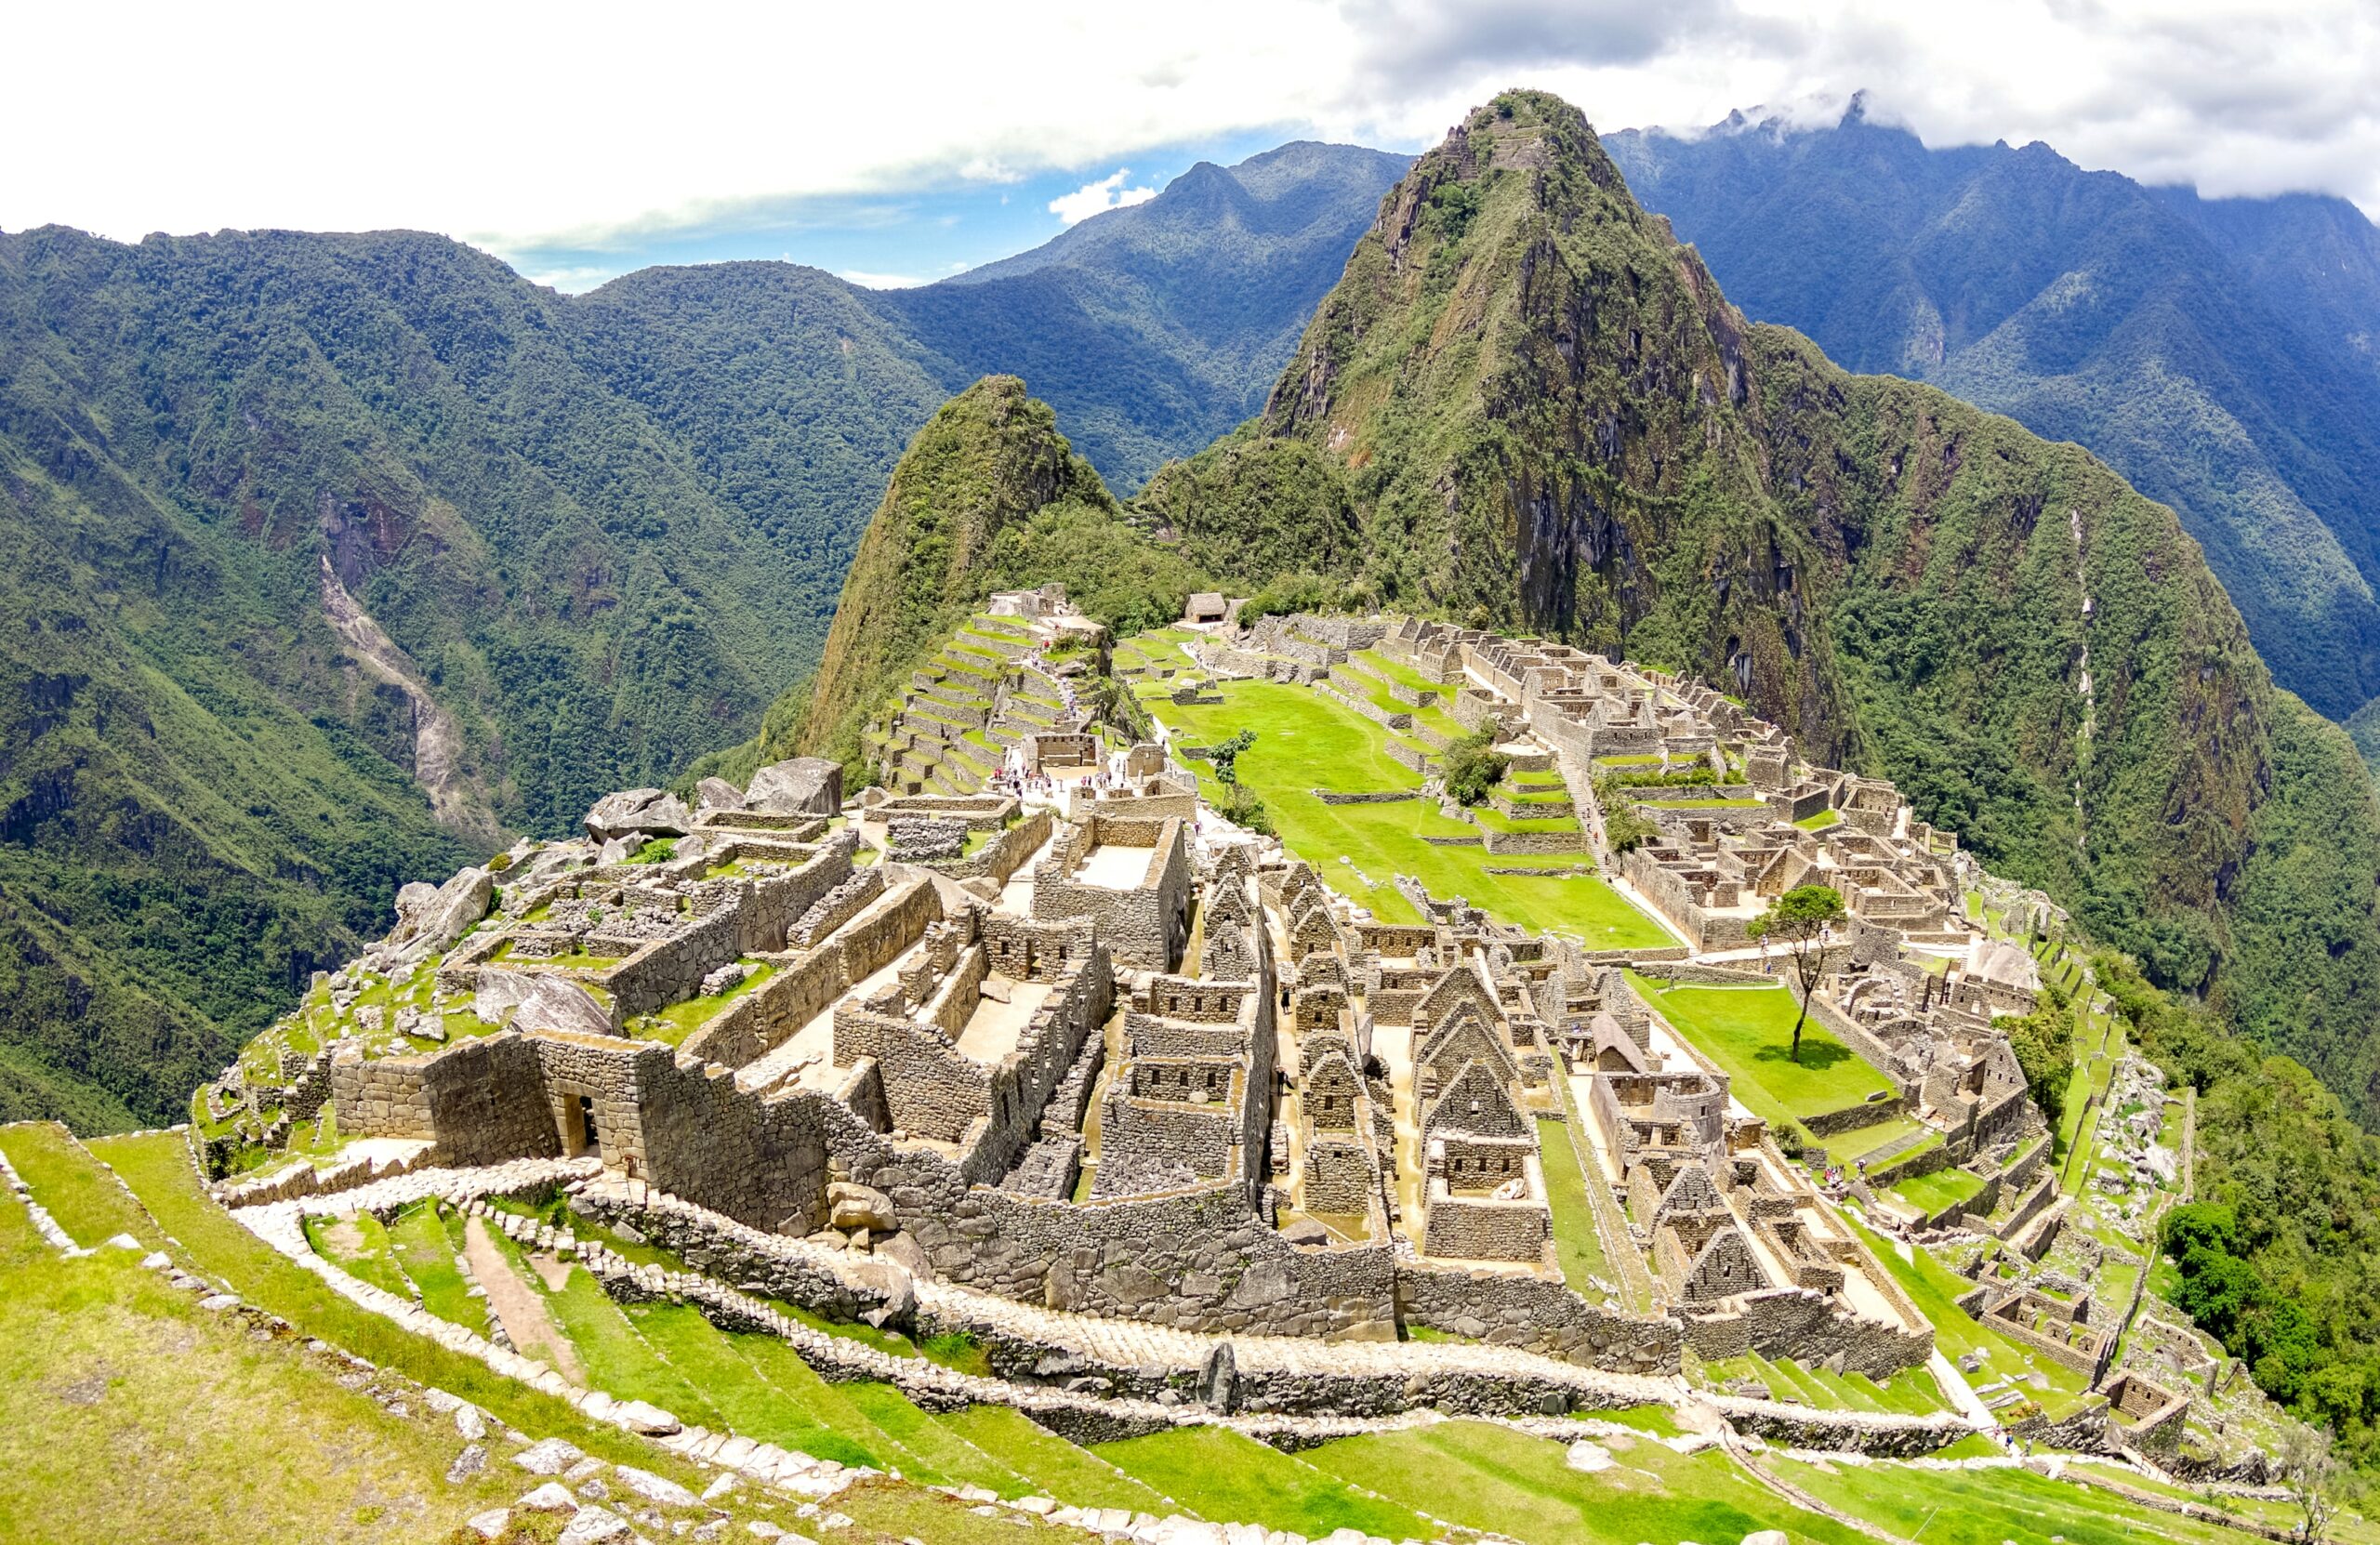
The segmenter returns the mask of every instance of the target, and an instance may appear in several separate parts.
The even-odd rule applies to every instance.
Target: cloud
[[[885,290],[918,287],[933,282],[932,278],[892,273],[873,272],[860,270],[845,270],[837,271],[837,277],[866,289]]]
[[[218,7],[155,7],[130,27],[118,7],[21,7],[9,39],[20,58],[108,59],[107,112],[91,113],[85,82],[72,71],[20,72],[0,97],[0,142],[43,146],[0,177],[0,229],[64,222],[130,240],[154,230],[419,228],[448,232],[549,272],[696,235],[747,232],[754,250],[778,251],[788,214],[815,209],[848,228],[869,200],[896,204],[921,190],[1090,175],[1083,169],[1171,164],[1163,152],[1266,133],[1420,150],[1495,90],[1520,84],[1561,91],[1600,126],[1709,125],[1749,104],[1839,100],[1866,86],[1873,112],[1937,143],[2046,140],[2079,163],[2222,192],[2331,191],[2380,212],[2380,8],[2364,0],[1211,0],[1198,7],[1118,7],[1109,0],[912,0],[908,6],[824,9],[726,0],[703,26],[652,26],[642,7],[584,0],[559,29],[547,9],[421,0],[400,29],[370,10],[227,0]],[[1141,193],[1103,178],[1057,202],[1069,221]],[[786,58],[833,61],[783,90]],[[890,255],[863,266],[892,269],[928,261]],[[224,81],[271,81],[272,90],[222,90]]]
[[[1085,185],[1049,203],[1048,207],[1066,226],[1070,227],[1093,215],[1145,202],[1156,197],[1157,190],[1152,187],[1127,188],[1123,186],[1130,169],[1120,167],[1109,177]]]

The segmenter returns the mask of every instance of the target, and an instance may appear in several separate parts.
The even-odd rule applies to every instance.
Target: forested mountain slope
[[[1644,213],[1577,110],[1540,94],[1511,93],[1481,111],[1418,163],[1364,240],[1276,389],[1257,435],[1302,442],[1339,473],[1366,536],[1361,573],[1390,601],[1552,634],[1727,682],[1825,762],[1882,772],[2003,871],[2044,887],[2172,984],[2206,992],[2231,1021],[2303,1058],[2369,1119],[2375,1114],[2380,810],[2344,735],[2273,685],[2233,607],[2176,520],[2092,458],[1917,383],[1842,372],[1798,333],[1748,323],[1662,220]],[[1250,501],[1227,496],[1168,510],[1178,541],[1199,544],[1205,509],[1247,512]],[[1326,522],[1336,518],[1302,474],[1286,506]]]
[[[2103,457],[2143,492],[2174,507],[2230,594],[2278,680],[2342,720],[2380,691],[2380,501],[2365,473],[2380,444],[2380,231],[2344,200],[2307,196],[2207,200],[2186,189],[2148,189],[2118,174],[2085,172],[2042,144],[1928,150],[1911,133],[1870,123],[1857,103],[1837,126],[1811,131],[1737,116],[1699,137],[1629,130],[1606,143],[1643,205],[1666,216],[1750,316],[1800,328],[1845,368],[1923,378],[2055,440],[2073,439]]]
[[[1089,220],[1017,271],[930,296],[866,292],[817,271],[774,263],[646,271],[578,298],[538,289],[483,254],[428,234],[243,232],[118,244],[51,228],[0,239],[0,1117],[63,1114],[86,1129],[169,1118],[194,1080],[304,984],[383,927],[392,890],[515,831],[563,830],[604,790],[667,780],[698,756],[752,736],[766,706],[815,665],[853,548],[902,447],[945,397],[1007,355],[1070,363],[1053,390],[1094,425],[1092,453],[1131,477],[1242,418],[1403,163],[1368,152],[1302,145],[1228,171],[1202,165],[1153,202]]]

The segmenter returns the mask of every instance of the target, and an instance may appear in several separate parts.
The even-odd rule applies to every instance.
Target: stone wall
[[[1557,1356],[1580,1366],[1636,1372],[1675,1373],[1680,1366],[1681,1328],[1674,1319],[1642,1317],[1592,1303],[1555,1281],[1534,1275],[1508,1274],[1483,1276],[1457,1268],[1437,1269],[1408,1261],[1397,1272],[1397,1294],[1408,1324]]]
[[[879,896],[884,891],[884,876],[880,865],[856,871],[807,907],[785,937],[785,947],[802,951],[813,948]]]
[[[867,1057],[876,1061],[882,1079],[886,1104],[894,1126],[922,1137],[957,1143],[974,1125],[991,1115],[991,1073],[987,1067],[961,1055],[940,1030],[903,1018],[876,1013],[846,1002],[834,1009],[834,1064],[848,1067]]]
[[[1057,852],[1068,845],[1064,833],[1051,855],[1036,869],[1032,912],[1037,921],[1087,917],[1096,921],[1100,938],[1115,957],[1138,969],[1166,971],[1174,966],[1186,937],[1192,875],[1183,823],[1174,819],[1156,821],[1100,815],[1081,831],[1078,852],[1112,844],[1133,850],[1148,849],[1149,862],[1142,882],[1130,889],[1116,889],[1081,882],[1065,871]]]
[[[1824,1294],[1789,1286],[1746,1294],[1718,1312],[1687,1314],[1686,1339],[1704,1359],[1716,1360],[1755,1352],[1769,1357],[1790,1357],[1813,1366],[1842,1356],[1841,1367],[1881,1380],[1902,1369],[1923,1364],[1930,1357],[1934,1343],[1932,1330],[1913,1331],[1852,1314]]]
[[[741,1068],[767,1053],[824,1012],[848,987],[841,948],[829,946],[779,970],[761,986],[732,1001],[684,1042],[683,1054],[697,1061]]]

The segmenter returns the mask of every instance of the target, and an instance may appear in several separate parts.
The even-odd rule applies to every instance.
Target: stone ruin
[[[1931,1354],[1932,1327],[1713,1068],[1612,967],[1675,965],[1691,951],[1750,981],[1739,924],[1794,883],[1841,886],[1854,914],[1813,1013],[1884,1072],[1897,1096],[1862,1120],[1908,1114],[1998,1163],[2030,1138],[2021,1078],[1992,1020],[2028,1009],[2039,982],[1964,923],[1956,841],[1914,821],[1889,786],[1802,765],[1776,733],[1710,690],[1565,649],[1418,623],[1336,619],[1342,640],[1438,672],[1459,711],[1534,737],[1589,819],[1594,759],[1651,756],[1755,792],[1761,819],[1662,818],[1663,838],[1629,856],[1634,888],[1686,938],[1684,947],[1602,953],[1501,924],[1469,905],[1419,894],[1420,924],[1381,922],[1276,850],[1203,839],[1196,781],[1156,746],[1135,748],[1108,787],[1072,790],[1033,827],[1006,795],[915,786],[822,812],[816,769],[766,769],[748,792],[705,783],[692,805],[649,789],[599,801],[581,841],[530,845],[440,887],[408,887],[392,936],[326,979],[278,1035],[273,1067],[230,1070],[201,1100],[213,1127],[272,1143],[328,1108],[342,1137],[404,1141],[430,1169],[582,1155],[687,1215],[881,1263],[1040,1310],[1212,1332],[1388,1340],[1420,1327],[1606,1369],[1675,1374],[1686,1348],[1714,1361],[1752,1352],[1885,1377]],[[2084,1358],[2093,1312],[2030,1284],[1978,1301],[1977,1311]],[[1555,1238],[1556,1191],[1581,1185],[1613,1282],[1564,1272]],[[974,838],[1025,832],[1015,866],[985,878],[952,870]],[[1029,622],[1046,596],[996,614]]]

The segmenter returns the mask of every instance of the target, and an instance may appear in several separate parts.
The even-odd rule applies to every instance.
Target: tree
[[[1442,753],[1443,784],[1449,798],[1467,807],[1484,801],[1507,770],[1510,759],[1493,750],[1498,727],[1492,723],[1470,734],[1452,741]]]
[[[2057,1129],[2063,1115],[2063,1103],[2073,1070],[2074,1018],[2069,1008],[2046,994],[2035,1012],[2015,1022],[2008,1028],[2008,1039],[2028,1084],[2029,1094],[2054,1132]]]
[[[1210,748],[1210,759],[1218,780],[1228,787],[1237,788],[1236,758],[1253,744],[1256,737],[1253,731],[1243,728],[1226,740]]]
[[[2277,1448],[2283,1484],[2303,1517],[2295,1537],[2309,1545],[2323,1538],[2339,1508],[2336,1487],[2338,1466],[2329,1431],[2293,1421],[2284,1430]]]
[[[1842,895],[1831,886],[1814,884],[1796,887],[1776,899],[1766,913],[1752,920],[1746,931],[1757,943],[1778,942],[1787,947],[1800,991],[1800,1009],[1792,1029],[1791,1058],[1797,1063],[1803,1029],[1807,1018],[1809,999],[1824,970],[1823,936],[1829,926],[1847,916]]]

